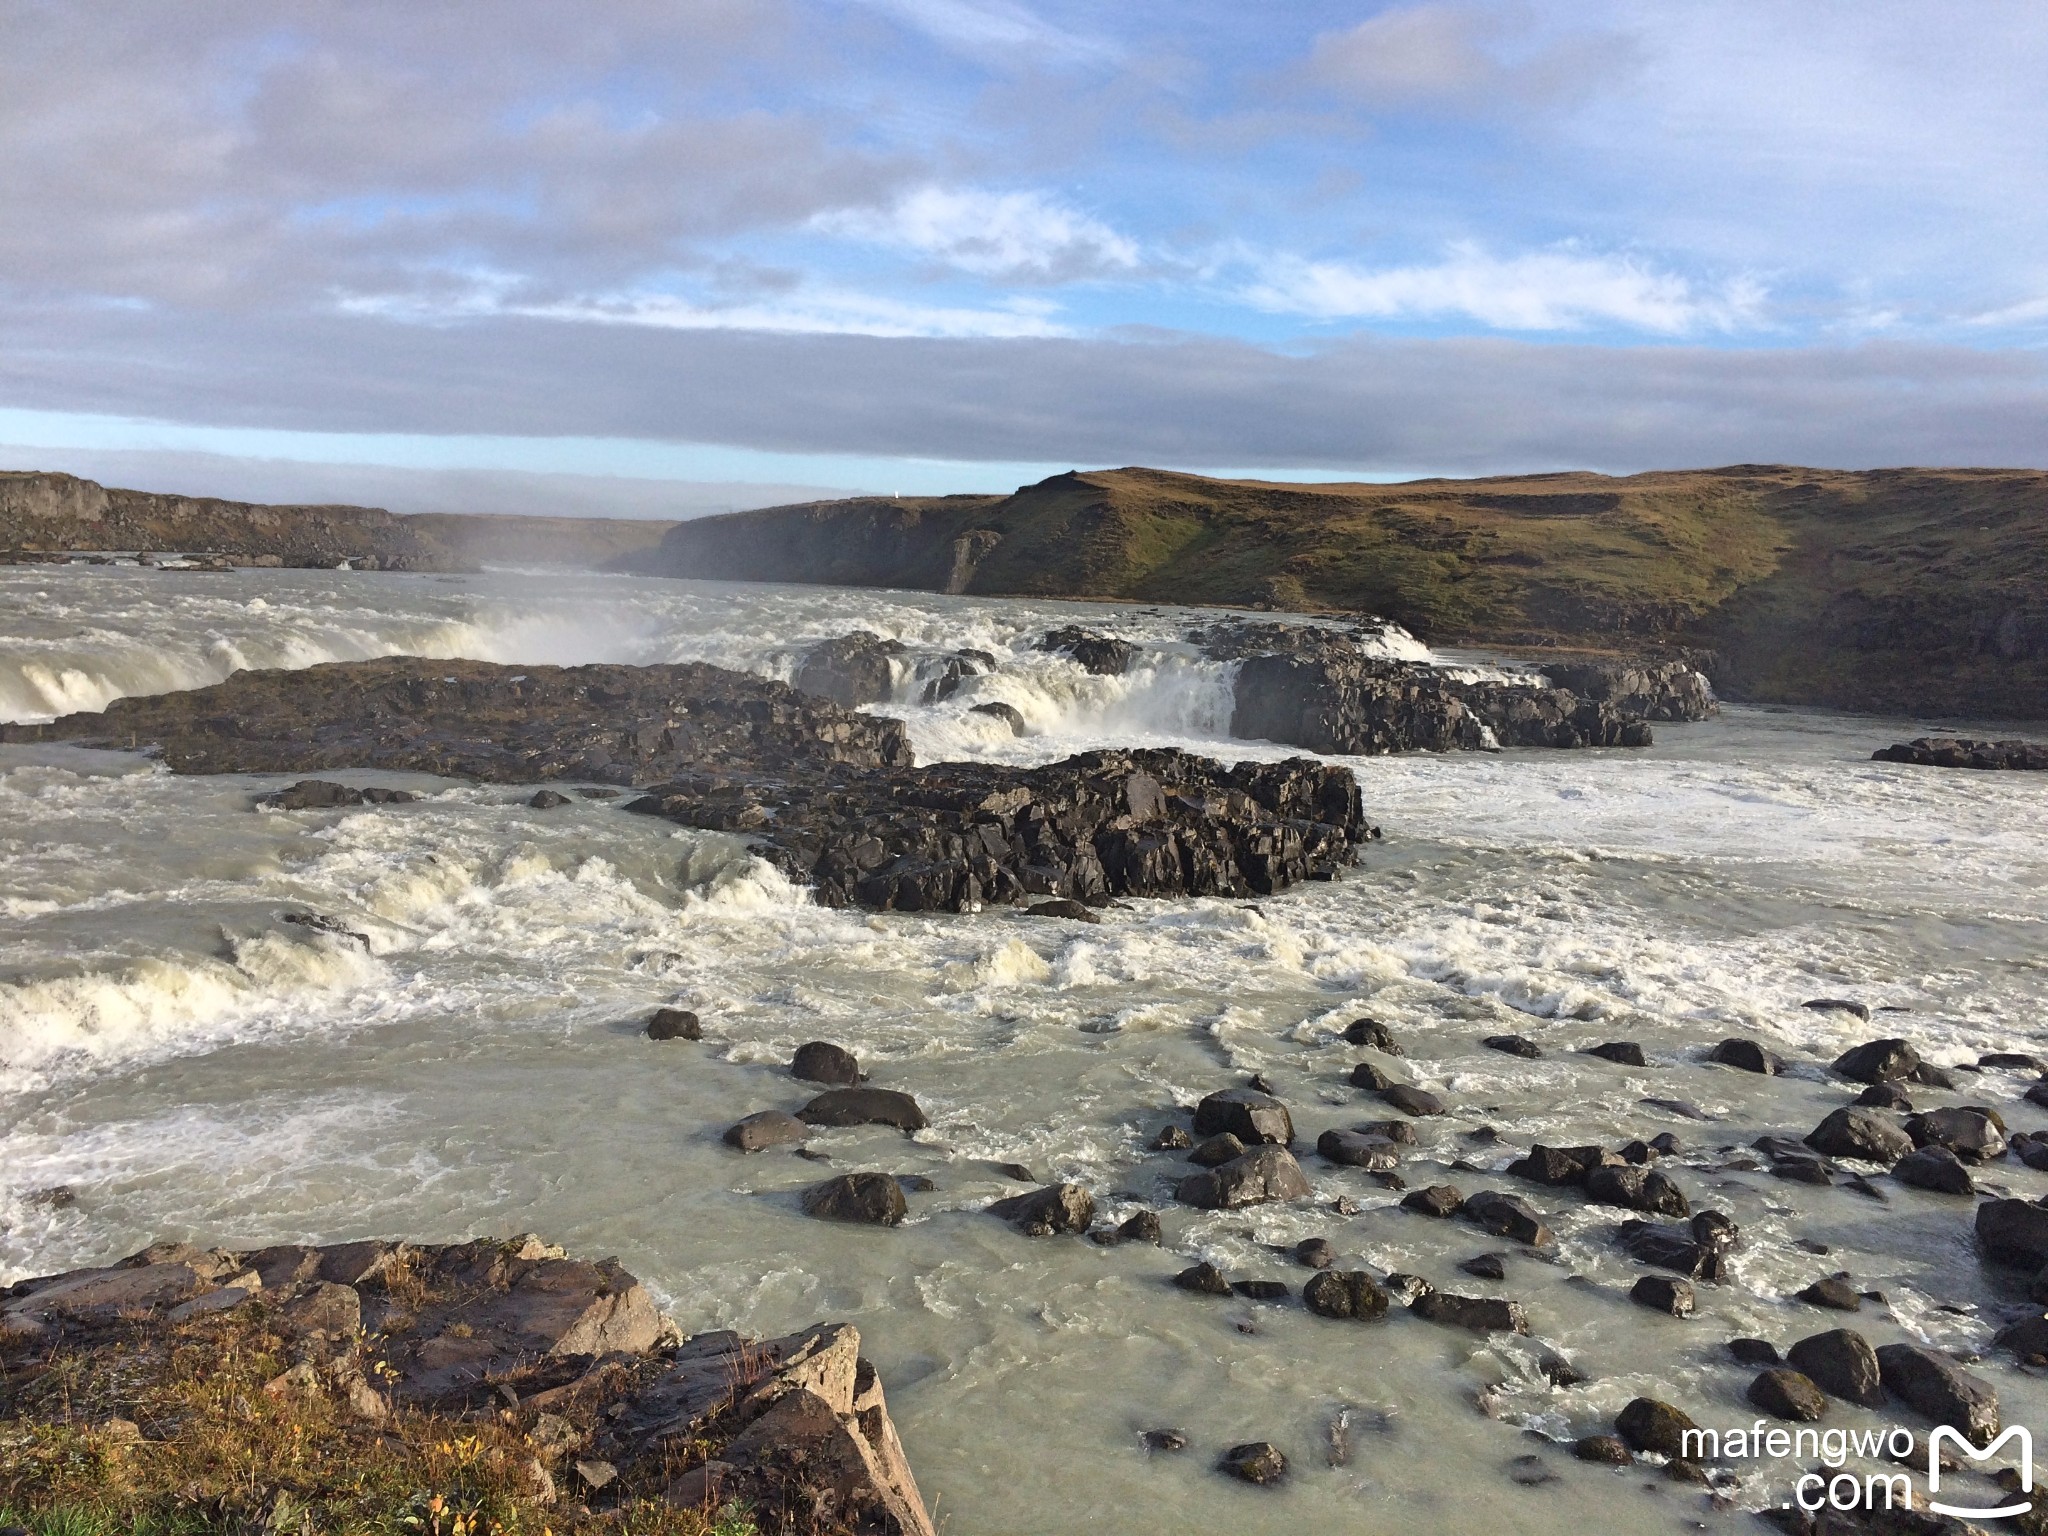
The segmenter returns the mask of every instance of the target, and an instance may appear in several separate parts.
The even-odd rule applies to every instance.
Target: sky
[[[1005,490],[1063,469],[1135,464],[1281,478],[1373,478],[1741,463],[2048,465],[2048,6],[2027,0],[1426,0],[1422,4],[1025,0],[210,0],[202,6],[0,0],[0,466],[62,469],[154,489],[449,510],[685,515],[826,494]]]

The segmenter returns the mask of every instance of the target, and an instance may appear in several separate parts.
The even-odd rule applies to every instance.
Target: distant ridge
[[[619,560],[617,567],[673,576],[874,586],[992,595],[1092,598],[1385,614],[1436,643],[1504,649],[1701,650],[1720,690],[1732,698],[1949,717],[2048,719],[2048,473],[2000,469],[1831,471],[1772,464],[1622,476],[1570,473],[1380,485],[1229,481],[1143,468],[1063,473],[1007,496],[859,497],[697,519],[671,528],[651,558]]]

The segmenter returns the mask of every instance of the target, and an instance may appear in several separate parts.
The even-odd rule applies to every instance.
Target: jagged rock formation
[[[2048,770],[2048,744],[2017,740],[1998,742],[1941,737],[1922,737],[1903,744],[1894,744],[1872,753],[1873,760],[1928,766],[1985,770]]]
[[[774,783],[701,771],[658,786],[627,808],[695,827],[753,835],[759,852],[830,905],[913,911],[962,911],[1050,896],[1099,905],[1121,895],[1230,896],[1270,893],[1306,879],[1332,878],[1361,842],[1378,834],[1365,821],[1351,771],[1306,759],[1234,767],[1175,750],[1088,753],[1032,770],[958,762],[919,770],[788,778]]]
[[[117,700],[104,713],[71,715],[46,724],[0,726],[0,741],[65,741],[127,749],[158,746],[170,768],[179,773],[323,772],[349,768],[404,770],[498,782],[522,783],[565,778],[620,784],[648,784],[709,763],[731,771],[783,772],[794,766],[908,767],[912,756],[900,721],[852,713],[773,681],[705,665],[530,667],[401,657],[287,670],[245,671],[207,689]]]
[[[880,1381],[849,1324],[822,1324],[784,1338],[755,1342],[726,1331],[679,1339],[639,1282],[613,1260],[579,1261],[530,1236],[435,1247],[385,1241],[233,1252],[162,1243],[113,1266],[26,1280],[0,1293],[0,1419],[74,1426],[134,1417],[200,1354],[219,1357],[268,1352],[296,1359],[259,1394],[269,1399],[317,1398],[400,1439],[410,1414],[522,1431],[530,1503],[545,1509],[566,1483],[597,1508],[629,1508],[638,1499],[712,1511],[731,1501],[751,1502],[766,1530],[854,1530],[884,1536],[931,1536],[932,1525],[888,1411]]]

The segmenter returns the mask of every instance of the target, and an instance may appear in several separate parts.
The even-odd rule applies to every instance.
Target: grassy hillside
[[[777,508],[685,523],[670,531],[649,568],[662,574],[1385,614],[1437,643],[1543,648],[1711,647],[1723,691],[1742,698],[1928,713],[2048,718],[2048,474],[1997,470],[1814,471],[1776,465],[1625,476],[1570,474],[1381,485],[1222,481],[1140,468],[1060,475],[1007,497],[869,498]]]

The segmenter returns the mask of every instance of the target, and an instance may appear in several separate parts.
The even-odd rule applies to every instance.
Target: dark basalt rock
[[[1411,1146],[1416,1144],[1417,1137],[1413,1122],[1401,1119],[1390,1119],[1354,1124],[1350,1129],[1358,1134],[1385,1139],[1399,1146]]]
[[[649,1040],[662,1041],[677,1039],[702,1040],[701,1020],[694,1012],[674,1007],[664,1007],[655,1010],[649,1017],[644,1033]]]
[[[1685,1280],[1662,1276],[1644,1276],[1636,1281],[1630,1292],[1630,1299],[1637,1305],[1680,1318],[1692,1317],[1697,1300],[1692,1285]]]
[[[1731,1355],[1738,1363],[1774,1367],[1782,1364],[1782,1356],[1775,1345],[1766,1340],[1751,1338],[1737,1338],[1729,1341],[1728,1348]]]
[[[2023,1363],[2032,1364],[2048,1363],[2048,1313],[2016,1322],[2001,1330],[1994,1340],[1996,1344],[2013,1352]]]
[[[1832,1112],[1803,1140],[1816,1151],[1829,1157],[1854,1158],[1890,1166],[1913,1150],[1912,1140],[1903,1130],[1868,1111],[1845,1107]]]
[[[906,1217],[908,1209],[903,1190],[895,1177],[880,1172],[866,1172],[838,1176],[811,1187],[800,1197],[805,1214],[821,1219],[852,1223],[895,1226]]]
[[[1092,925],[1098,925],[1102,922],[1098,914],[1081,902],[1064,898],[1032,903],[1025,908],[1025,916],[1081,922]]]
[[[1372,1092],[1380,1092],[1395,1085],[1396,1080],[1373,1063],[1360,1061],[1352,1069],[1347,1080],[1352,1086]]]
[[[1757,1074],[1774,1075],[1782,1071],[1782,1062],[1776,1055],[1754,1041],[1736,1037],[1730,1037],[1722,1041],[1708,1053],[1707,1060]]]
[[[1691,1207],[1683,1192],[1667,1176],[1656,1170],[1633,1165],[1610,1166],[1593,1169],[1587,1177],[1585,1186],[1588,1199],[1594,1203],[1616,1206],[1648,1213],[1684,1217],[1691,1216]]]
[[[1801,1142],[1786,1137],[1767,1136],[1758,1138],[1753,1145],[1770,1159],[1770,1170],[1776,1178],[1824,1186],[1832,1184],[1836,1170],[1833,1164]]]
[[[1868,1006],[1858,1001],[1835,998],[1821,998],[1804,1001],[1801,1005],[1805,1009],[1818,1012],[1838,1012],[1848,1014],[1866,1022],[1872,1014]]]
[[[1014,736],[1022,737],[1028,734],[1027,722],[1021,712],[1011,705],[1001,701],[986,701],[969,706],[969,712],[986,715],[1003,721],[1010,729]]]
[[[795,676],[795,687],[801,692],[823,698],[846,709],[888,700],[893,694],[894,659],[906,653],[904,644],[864,631],[859,631],[824,641],[807,652]]]
[[[288,810],[350,808],[366,804],[412,803],[420,797],[408,791],[379,788],[354,788],[323,780],[301,780],[283,789],[257,797],[256,804],[267,809]],[[66,718],[82,721],[91,717],[73,716]]]
[[[1833,1396],[1869,1408],[1881,1407],[1885,1399],[1877,1355],[1863,1336],[1851,1329],[1837,1329],[1798,1340],[1787,1352],[1787,1362]]]
[[[1775,1417],[1795,1422],[1814,1422],[1825,1416],[1828,1401],[1819,1387],[1809,1378],[1796,1370],[1776,1368],[1763,1371],[1752,1381],[1746,1392],[1747,1399],[1762,1411]]]
[[[1400,1203],[1402,1208],[1436,1218],[1445,1218],[1457,1214],[1462,1208],[1464,1201],[1460,1191],[1450,1185],[1433,1185],[1407,1193]]]
[[[1992,1199],[1978,1206],[1975,1221],[1976,1235],[1987,1256],[1996,1263],[2036,1270],[2048,1263],[2048,1208],[2020,1199]]]
[[[1109,1244],[1140,1243],[1157,1246],[1163,1243],[1163,1225],[1157,1213],[1142,1209],[1128,1218],[1107,1235],[1106,1240]],[[1106,1239],[1101,1235],[1097,1235],[1098,1242]]]
[[[1274,1302],[1285,1300],[1293,1293],[1285,1282],[1266,1280],[1239,1280],[1231,1283],[1232,1292],[1248,1300]]]
[[[1036,898],[1061,898],[1098,906],[1117,896],[1242,896],[1273,893],[1306,879],[1333,877],[1370,835],[1349,770],[1302,759],[1232,768],[1173,749],[1092,752],[1034,769],[961,762],[902,772],[805,771],[769,781],[704,771],[675,776],[627,808],[695,827],[749,835],[757,852],[794,880],[811,885],[821,905],[909,911],[960,911]]]
[[[573,804],[569,797],[552,790],[542,789],[534,793],[526,802],[528,807],[539,810],[551,809]]]
[[[1326,1237],[1311,1237],[1301,1240],[1292,1250],[1295,1261],[1305,1267],[1320,1270],[1328,1270],[1333,1266],[1335,1259],[1335,1249]]]
[[[795,1117],[781,1111],[766,1110],[745,1117],[724,1132],[723,1141],[743,1153],[750,1153],[778,1145],[801,1144],[810,1135],[810,1127]]]
[[[1878,1347],[1876,1356],[1884,1389],[1933,1422],[1954,1428],[1978,1447],[1986,1444],[2001,1431],[2001,1418],[1996,1392],[1987,1381],[1964,1371],[1944,1355],[1922,1346],[1898,1342]]]
[[[1291,1117],[1285,1105],[1270,1095],[1251,1088],[1236,1088],[1209,1094],[1198,1103],[1194,1119],[1194,1131],[1199,1137],[1230,1133],[1247,1146],[1264,1143],[1286,1146],[1292,1142],[1294,1133]]]
[[[1493,1235],[1506,1236],[1530,1246],[1547,1246],[1555,1241],[1554,1236],[1533,1208],[1520,1198],[1493,1191],[1482,1191],[1466,1199],[1461,1208],[1462,1215]]]
[[[1899,1038],[1889,1038],[1865,1043],[1851,1048],[1834,1061],[1833,1070],[1855,1081],[1872,1084],[1909,1078],[1921,1063],[1918,1053],[1909,1042]]]
[[[1093,1221],[1095,1206],[1093,1198],[1084,1187],[1071,1183],[1059,1183],[1026,1193],[994,1201],[988,1208],[989,1213],[1009,1222],[1027,1235],[1036,1236],[1085,1232]]]
[[[1722,1256],[1726,1248],[1700,1239],[1690,1227],[1630,1221],[1622,1224],[1618,1232],[1619,1241],[1636,1262],[1673,1271],[1692,1279],[1720,1280],[1723,1274]]]
[[[792,1060],[791,1074],[804,1081],[851,1086],[857,1085],[864,1079],[858,1061],[853,1053],[831,1042],[813,1041],[800,1046]]]
[[[1829,1276],[1818,1280],[1796,1293],[1798,1299],[1819,1307],[1850,1312],[1860,1311],[1862,1297],[1842,1276]]]
[[[1591,1435],[1578,1438],[1572,1445],[1573,1455],[1578,1460],[1603,1465],[1620,1466],[1633,1464],[1634,1456],[1627,1443],[1618,1436],[1608,1435]]]
[[[1874,1084],[1864,1090],[1853,1103],[1859,1107],[1888,1109],[1910,1114],[1914,1108],[1911,1098],[1898,1082],[1887,1081]]]
[[[1615,1041],[1586,1048],[1583,1053],[1617,1064],[1638,1067],[1648,1066],[1641,1047],[1637,1042]]]
[[[1185,1150],[1191,1147],[1192,1139],[1188,1131],[1179,1125],[1168,1125],[1161,1130],[1150,1144],[1150,1150],[1159,1151]]]
[[[1908,1080],[1916,1084],[1951,1091],[1958,1087],[1956,1078],[1947,1070],[1924,1060],[1912,1070]]]
[[[1036,647],[1042,652],[1067,654],[1086,671],[1095,675],[1117,676],[1126,673],[1136,650],[1130,642],[1089,632],[1077,626],[1070,626],[1048,632]]]
[[[866,1088],[837,1088],[818,1095],[797,1112],[798,1118],[813,1126],[848,1127],[871,1124],[887,1125],[909,1132],[925,1129],[930,1121],[911,1095],[893,1090]]]
[[[1546,1186],[1558,1187],[1584,1184],[1592,1169],[1621,1162],[1617,1156],[1598,1146],[1557,1148],[1535,1143],[1526,1156],[1511,1163],[1506,1170],[1509,1175]]]
[[[2048,1061],[2032,1053],[2018,1052],[1993,1052],[1980,1056],[1977,1064],[1980,1069],[1991,1069],[2029,1071],[2038,1074],[2048,1070]]]
[[[2030,1086],[2023,1096],[2026,1101],[2039,1107],[2048,1108],[2048,1080]]]
[[[1954,1152],[1943,1146],[1926,1146],[1903,1158],[1891,1168],[1892,1176],[1905,1185],[1940,1193],[1966,1196],[1975,1194],[1975,1186],[1968,1170]]]
[[[1343,1037],[1350,1044],[1379,1050],[1392,1056],[1405,1056],[1405,1052],[1383,1023],[1370,1017],[1363,1017],[1353,1021],[1345,1030]]]
[[[2020,740],[1992,741],[1939,737],[1922,737],[1903,744],[1894,744],[1872,753],[1873,760],[1928,766],[1982,770],[2048,770],[2048,745]]]
[[[1686,1414],[1669,1404],[1645,1397],[1638,1397],[1626,1405],[1616,1419],[1617,1434],[1637,1452],[1651,1452],[1675,1458],[1682,1454],[1684,1432],[1699,1427]]]
[[[2001,1158],[2007,1150],[2006,1129],[2002,1118],[1995,1110],[1980,1106],[1965,1106],[1939,1109],[1910,1117],[1904,1129],[1918,1147],[1940,1147],[1967,1161],[1981,1163]]]
[[[1505,1255],[1498,1253],[1480,1254],[1457,1265],[1460,1271],[1476,1278],[1494,1281],[1503,1281],[1506,1277]]]
[[[1231,1287],[1228,1281],[1213,1264],[1203,1262],[1180,1272],[1173,1277],[1172,1283],[1178,1288],[1200,1294],[1224,1296],[1231,1294]]]
[[[1381,1172],[1392,1170],[1399,1164],[1399,1148],[1388,1138],[1345,1130],[1333,1129],[1323,1132],[1317,1143],[1317,1151],[1324,1158],[1339,1165]]]
[[[1140,1440],[1148,1451],[1162,1453],[1176,1453],[1187,1449],[1189,1442],[1187,1434],[1183,1431],[1170,1429],[1149,1429],[1141,1432]]]
[[[1536,1043],[1516,1034],[1487,1036],[1481,1043],[1485,1048],[1524,1059],[1539,1059],[1544,1053]]]
[[[1380,1091],[1382,1100],[1403,1113],[1418,1117],[1440,1116],[1447,1112],[1446,1107],[1436,1095],[1408,1084],[1396,1083]]]
[[[1366,1272],[1325,1270],[1311,1278],[1303,1288],[1303,1302],[1310,1311],[1326,1318],[1366,1321],[1380,1320],[1388,1314],[1391,1300],[1387,1292]]]
[[[1246,1150],[1245,1144],[1234,1134],[1223,1132],[1204,1140],[1188,1152],[1188,1160],[1202,1167],[1216,1167],[1242,1156]]]
[[[1506,1332],[1526,1335],[1529,1331],[1527,1315],[1521,1303],[1500,1298],[1477,1298],[1430,1290],[1417,1297],[1411,1305],[1411,1312],[1427,1321],[1483,1332]]]
[[[2048,1136],[2019,1131],[2011,1136],[2009,1146],[2012,1154],[2028,1167],[2040,1171],[2048,1171]]]
[[[1269,1485],[1280,1481],[1289,1469],[1285,1455],[1268,1442],[1252,1442],[1231,1447],[1219,1461],[1219,1470],[1255,1485]]]
[[[901,722],[852,713],[772,681],[701,664],[555,667],[398,657],[287,670],[244,671],[208,688],[115,701],[104,713],[72,715],[44,725],[0,727],[0,740],[65,741],[123,749],[159,745],[166,764],[177,773],[283,773],[351,768],[408,771],[497,783],[532,783],[566,779],[616,784],[647,783],[710,764],[723,774],[908,767],[912,754]]]
[[[1181,1181],[1174,1192],[1179,1202],[1205,1209],[1233,1209],[1248,1205],[1305,1198],[1311,1193],[1310,1186],[1292,1155],[1279,1145],[1262,1145],[1229,1163]]]
[[[1584,673],[1580,682],[1601,689],[1601,697],[1586,696],[1531,676],[1527,682],[1462,681],[1433,666],[1369,656],[1342,632],[1305,626],[1269,626],[1263,638],[1242,625],[1222,640],[1220,649],[1244,657],[1236,681],[1232,736],[1292,743],[1324,754],[1375,754],[1416,750],[1478,750],[1504,746],[1648,746],[1652,737],[1645,717],[1653,707],[1664,718],[1703,718],[1713,708],[1703,678],[1682,664],[1650,664],[1628,680],[1620,672]],[[1648,704],[1640,686],[1660,695],[1660,703]]]

